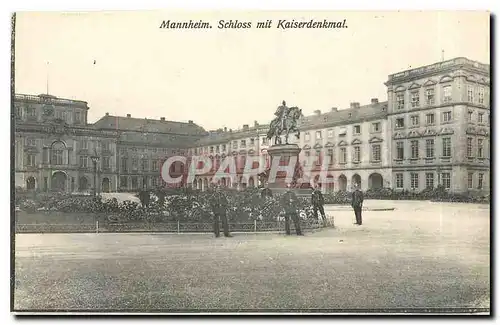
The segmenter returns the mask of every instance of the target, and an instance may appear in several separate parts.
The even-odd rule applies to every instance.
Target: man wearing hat
[[[327,222],[325,213],[324,208],[324,199],[322,193],[318,184],[317,183],[313,189],[311,197],[311,202],[313,209],[314,217],[317,218],[318,211],[320,212],[323,222],[323,226],[326,227]]]
[[[352,197],[351,204],[354,210],[356,219],[356,223],[354,224],[361,225],[362,225],[362,208],[364,197],[363,193],[359,188],[359,184],[355,184],[355,189],[352,194]]]
[[[299,216],[297,211],[297,207],[298,199],[296,195],[292,190],[290,184],[287,184],[287,189],[281,198],[281,202],[285,215],[285,230],[287,235],[291,235],[290,226],[290,217],[293,221],[295,226],[297,236],[298,235],[303,235],[301,230]]]
[[[229,229],[227,215],[227,209],[229,204],[226,196],[220,189],[220,185],[215,185],[212,189],[213,192],[210,199],[210,202],[214,216],[214,231],[215,237],[220,237],[220,233],[219,218],[222,223],[224,235],[226,237],[232,237],[229,232]]]

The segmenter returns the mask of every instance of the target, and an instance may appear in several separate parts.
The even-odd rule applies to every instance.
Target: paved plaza
[[[490,307],[490,238],[489,205],[395,201],[366,201],[365,206],[395,207],[395,211],[365,211],[363,217],[363,227],[354,226],[354,213],[328,206],[327,213],[335,216],[336,229],[325,229],[306,233],[305,237],[287,236],[274,233],[236,234],[231,238],[214,238],[209,234],[16,234],[16,273],[14,306],[16,310],[91,309],[149,310],[210,309],[269,309],[322,308],[329,309],[437,307]]]

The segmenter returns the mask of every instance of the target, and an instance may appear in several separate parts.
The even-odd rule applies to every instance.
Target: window
[[[88,141],[86,140],[82,140],[81,143],[81,148],[84,149],[88,149]]]
[[[427,89],[426,90],[426,103],[429,107],[430,106],[434,105],[435,101],[435,97],[434,88],[429,88]]]
[[[451,186],[451,177],[450,173],[442,173],[442,186],[443,184],[444,188],[449,189]]]
[[[419,126],[419,116],[417,115],[412,116],[410,117],[411,121],[411,126]]]
[[[138,180],[137,176],[133,176],[131,179],[132,187],[132,189],[137,189],[138,187]]]
[[[149,169],[149,163],[148,159],[143,159],[142,162],[142,168],[145,172],[146,171]]]
[[[127,171],[127,167],[128,161],[127,163],[127,158],[121,158],[121,171],[126,173]]]
[[[152,182],[152,187],[156,187],[158,184],[158,178],[156,177],[152,177],[151,184]]]
[[[401,93],[397,93],[396,98],[396,108],[400,110],[400,109],[404,109],[404,94],[402,91]]]
[[[241,148],[245,148],[246,146],[246,139],[245,141],[244,139],[240,141],[240,144]]]
[[[322,132],[320,131],[316,131],[316,140],[318,140],[322,139]]]
[[[75,117],[75,121],[74,122],[78,124],[81,123],[81,112],[75,112],[74,119]]]
[[[310,141],[310,133],[308,132],[306,132],[304,136],[305,141]]]
[[[435,123],[435,114],[433,113],[428,113],[430,114],[426,114],[426,125],[434,125]]]
[[[353,162],[360,162],[360,146],[355,146],[354,149],[354,153]]]
[[[138,159],[134,158],[133,160],[132,158],[132,168],[133,170],[137,170],[138,168]]]
[[[334,136],[334,131],[333,129],[329,129],[327,132],[328,138],[333,138]]]
[[[342,164],[345,164],[347,159],[346,148],[340,148],[339,162]]]
[[[345,136],[347,133],[347,128],[343,127],[344,128],[340,128],[339,132],[339,136]]]
[[[220,147],[218,144],[215,148],[216,153],[219,153],[220,151]]]
[[[403,174],[401,173],[397,173],[396,176],[396,188],[400,188],[400,189],[404,187],[403,176]]]
[[[32,138],[27,138],[26,141],[26,145],[30,147],[36,147],[36,139]]]
[[[88,157],[86,156],[81,156],[79,157],[80,163],[80,167],[83,168],[87,168],[88,166]]]
[[[484,104],[484,88],[482,87],[479,88],[478,97],[478,103],[480,104]]]
[[[124,176],[121,176],[120,179],[120,187],[127,188],[128,186],[128,177]]]
[[[233,146],[232,144],[233,149],[237,149],[238,148],[238,144],[237,141],[233,141]]]
[[[411,173],[410,176],[411,176],[410,179],[411,180],[410,185],[411,189],[418,189],[419,187],[419,177],[418,173]]]
[[[434,139],[427,139],[426,142],[426,157],[429,158],[434,158]]]
[[[426,173],[426,188],[434,188],[434,173]]]
[[[256,139],[252,138],[250,140],[250,146],[254,146],[255,144],[255,140]]]
[[[443,138],[442,141],[442,153],[443,157],[451,157],[451,138]]]
[[[404,143],[402,141],[398,141],[396,144],[396,159],[400,160],[404,159]]]
[[[379,132],[381,130],[380,123],[381,122],[374,122],[376,123],[372,123],[372,132]]]
[[[26,116],[29,118],[36,118],[36,109],[32,107],[27,107],[26,110]]]
[[[158,171],[158,161],[154,160],[151,162],[152,169],[151,167],[152,171]]]
[[[327,152],[329,161],[329,165],[332,165],[334,162],[334,153],[333,149],[328,149]]]
[[[26,160],[25,165],[27,166],[34,167],[36,164],[36,158],[35,154],[27,154],[26,156]]]
[[[309,163],[310,156],[310,152],[309,151],[305,151],[304,167],[305,165],[306,167]],[[281,158],[284,159],[284,157]]]
[[[51,164],[58,165],[62,165],[63,163],[63,150],[59,149],[52,149],[52,157]]]
[[[469,137],[467,139],[467,157],[473,157],[473,138]]]
[[[222,147],[222,151],[225,152],[226,150],[226,144],[223,144]]]
[[[473,86],[468,86],[467,92],[468,96],[468,102],[473,103],[474,101],[474,90]]]
[[[411,92],[411,104],[412,108],[416,108],[420,106],[419,97],[419,91],[415,91]]]
[[[483,180],[484,176],[483,173],[479,173],[478,178],[478,189],[482,189],[483,187]]]
[[[214,151],[214,147],[212,146],[210,146],[210,151],[208,152],[213,153]]]
[[[359,125],[355,125],[354,128],[354,134],[360,134],[361,132],[361,126]]]
[[[103,157],[102,162],[103,169],[109,169],[110,167],[110,157]]]
[[[321,152],[322,151],[318,150],[316,152],[316,162],[315,162],[318,167],[321,163]]]
[[[396,121],[396,128],[403,128],[404,126],[404,118],[397,118]]]
[[[483,123],[483,119],[484,113],[478,113],[478,123],[482,123],[481,124]]]
[[[381,146],[379,144],[375,144],[373,145],[372,146],[372,161],[377,162],[381,160]]]
[[[419,144],[418,140],[412,140],[411,143],[411,158],[414,159],[418,159],[419,155]]]
[[[468,183],[468,188],[471,189],[473,188],[473,174],[474,173],[470,172],[468,174],[467,185]]]
[[[468,121],[471,122],[473,121],[473,111],[468,111]]]
[[[262,145],[267,145],[268,144],[268,140],[267,137],[263,137],[265,138],[262,138]]]
[[[477,157],[479,158],[483,158],[483,139],[478,139],[478,152]]]
[[[443,87],[443,101],[444,103],[448,103],[451,102],[452,98],[451,90],[451,86],[448,85]]]
[[[445,122],[450,122],[452,119],[452,115],[451,111],[446,111],[448,112],[443,112],[442,115],[442,121]]]

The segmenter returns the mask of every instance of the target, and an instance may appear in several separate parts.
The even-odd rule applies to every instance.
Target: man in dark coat
[[[317,218],[318,216],[318,211],[320,212],[323,222],[323,226],[327,227],[326,226],[327,222],[326,216],[324,210],[324,198],[320,189],[319,185],[316,185],[312,192],[311,198],[311,202],[313,209],[314,217]]]
[[[352,199],[351,204],[354,210],[356,219],[356,223],[354,224],[361,225],[362,225],[362,208],[364,197],[363,192],[360,190],[358,185],[356,183],[354,192],[352,194]]]
[[[281,198],[281,202],[285,215],[285,230],[287,235],[291,235],[290,226],[290,217],[293,221],[295,226],[297,236],[298,235],[303,235],[301,230],[299,217],[297,209],[298,199],[295,193],[291,189],[290,184],[287,184],[287,190]]]
[[[149,206],[150,196],[149,191],[145,188],[144,188],[140,191],[139,196],[139,197],[142,207],[144,208]]]
[[[219,218],[222,223],[224,235],[226,237],[232,237],[229,232],[228,220],[227,218],[228,200],[225,194],[220,190],[219,186],[216,186],[213,190],[213,192],[210,198],[210,203],[214,216],[214,231],[215,237],[220,237],[220,233]]]
[[[271,189],[270,190],[267,184],[265,184],[263,189],[261,191],[261,198],[265,199],[266,198],[272,198],[273,196]]]

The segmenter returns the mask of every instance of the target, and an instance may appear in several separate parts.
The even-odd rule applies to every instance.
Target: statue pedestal
[[[295,172],[300,165],[299,156],[301,149],[298,145],[294,144],[277,144],[279,145],[274,145],[268,148],[267,151],[271,159],[271,162],[276,159],[280,159],[279,167],[280,166],[284,167],[288,166],[292,157],[296,157]],[[280,193],[284,193],[286,189],[287,182],[286,181],[287,176],[289,176],[290,180],[292,179],[292,175],[287,175],[287,171],[278,171],[275,180],[268,180],[268,186],[273,192]],[[294,192],[299,196],[310,195],[311,191],[310,188],[310,184],[306,182],[298,185],[297,187],[293,187]]]

